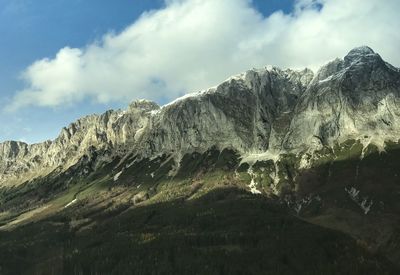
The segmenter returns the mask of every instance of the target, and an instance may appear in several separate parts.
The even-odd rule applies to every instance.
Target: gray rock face
[[[178,159],[187,153],[195,151],[203,152],[212,147],[235,149],[243,155],[256,155],[263,154],[269,156],[287,152],[299,152],[310,151],[352,138],[361,140],[364,144],[373,143],[382,148],[385,140],[398,140],[400,133],[400,72],[367,47],[361,47],[352,50],[344,59],[337,59],[325,65],[315,74],[307,69],[302,71],[282,70],[278,68],[251,70],[231,78],[214,88],[188,95],[162,107],[153,102],[142,100],[133,102],[126,111],[108,111],[101,115],[91,115],[83,118],[63,129],[57,139],[39,144],[30,145],[19,142],[6,142],[0,145],[0,186],[20,184],[37,176],[44,176],[56,169],[62,171],[75,164],[84,156],[97,152],[109,152],[99,156],[105,161],[131,153],[147,157],[152,157],[163,154],[174,155]]]
[[[152,118],[151,126],[147,130],[139,144],[138,150],[143,150],[146,156],[163,153],[180,155],[195,151],[204,151],[213,146],[220,148],[232,148],[242,153],[253,151],[264,151],[269,148],[272,133],[284,134],[286,127],[279,124],[279,120],[290,119],[295,106],[298,99],[304,92],[313,75],[310,70],[297,71],[274,69],[251,70],[229,79],[217,87],[201,92],[189,95],[165,106]]]
[[[334,142],[340,142],[350,139],[358,139],[365,145],[372,143],[383,149],[385,140],[398,141],[400,132],[399,116],[400,112],[400,73],[397,69],[383,61],[380,56],[367,47],[361,47],[353,50],[342,60],[336,60],[321,68],[297,104],[295,114],[287,137],[283,143],[286,150],[305,150],[316,147],[325,146],[332,146]]]
[[[89,155],[94,151],[102,150],[104,151],[108,150],[112,151],[111,156],[104,156],[107,158],[126,152],[140,137],[142,129],[147,127],[151,116],[150,112],[154,110],[159,109],[158,105],[152,102],[142,100],[132,103],[126,111],[108,111],[101,115],[90,115],[80,119],[67,127],[62,129],[60,135],[53,141],[47,141],[43,143],[29,145],[25,143],[12,141],[0,144],[0,186],[18,184],[39,176],[44,176],[56,169],[62,171],[67,169],[78,162],[85,155]]]

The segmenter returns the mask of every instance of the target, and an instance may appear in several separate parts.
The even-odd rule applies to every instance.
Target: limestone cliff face
[[[267,153],[279,154],[287,152],[301,152],[313,150],[352,138],[359,139],[364,143],[373,143],[382,147],[385,140],[398,140],[400,132],[400,72],[367,47],[353,49],[344,59],[337,59],[322,67],[315,75],[308,68],[302,71],[282,70],[277,68],[250,70],[227,80],[218,86],[207,90],[185,96],[161,107],[152,102],[143,100],[134,102],[124,111],[108,111],[101,115],[91,115],[83,118],[63,129],[57,139],[39,144],[30,145],[19,142],[6,142],[0,145],[0,186],[18,184],[38,176],[44,176],[56,169],[64,170],[78,162],[82,157],[98,152],[102,152],[99,158],[108,161],[116,156],[122,157],[128,153],[150,158],[160,154],[175,155],[178,159],[187,153],[195,151],[203,152],[213,146],[234,149],[243,155]]]
[[[80,119],[67,127],[62,129],[60,135],[53,141],[47,141],[43,143],[29,145],[25,143],[11,141],[0,144],[0,185],[10,185],[19,184],[38,176],[44,176],[56,169],[62,171],[75,164],[85,155],[89,155],[96,151],[111,151],[110,155],[122,154],[129,148],[135,144],[135,140],[139,138],[141,130],[146,127],[150,119],[150,112],[159,109],[158,105],[152,102],[142,100],[132,103],[126,111],[108,111],[101,115],[90,115]]]
[[[290,119],[295,106],[298,99],[304,92],[313,75],[310,70],[304,70],[299,72],[274,68],[270,70],[251,70],[229,79],[217,87],[199,93],[188,95],[165,106],[152,118],[151,126],[143,137],[140,147],[149,155],[163,153],[174,153],[182,154],[194,151],[203,151],[213,146],[220,148],[231,148],[243,153],[251,151],[264,151],[269,148],[271,141],[271,133],[285,132],[285,126],[275,124],[283,117]]]
[[[334,142],[342,142],[348,139],[354,139],[359,140],[365,145],[372,143],[383,149],[385,140],[399,141],[400,133],[400,73],[398,69],[383,61],[380,56],[367,47],[361,47],[352,50],[343,60],[335,60],[321,68],[297,104],[294,117],[291,123],[290,130],[284,144],[286,150],[306,150],[310,148],[325,146],[332,146]]]

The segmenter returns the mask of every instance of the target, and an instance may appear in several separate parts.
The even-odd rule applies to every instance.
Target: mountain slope
[[[302,269],[301,264],[291,262],[293,257],[322,249],[329,255],[315,265],[302,258],[306,273],[347,271],[353,274],[365,274],[365,269],[384,274],[395,274],[400,258],[400,214],[398,176],[400,172],[399,118],[400,72],[367,47],[352,49],[344,59],[337,59],[325,65],[315,74],[309,70],[297,71],[274,68],[254,69],[233,77],[213,88],[188,95],[162,107],[145,100],[133,102],[126,111],[109,111],[104,114],[85,117],[65,128],[56,140],[32,145],[16,142],[0,143],[0,246],[11,256],[9,261],[0,261],[0,267],[11,272],[21,250],[29,256],[32,250],[47,249],[46,235],[35,238],[28,234],[26,241],[32,240],[32,247],[25,249],[20,236],[42,227],[45,233],[56,229],[57,235],[51,235],[60,247],[69,247],[55,259],[50,255],[25,264],[26,269],[37,268],[43,273],[49,273],[47,265],[37,265],[37,262],[57,260],[63,273],[99,271],[101,265],[92,269],[86,265],[90,259],[80,260],[81,250],[97,254],[91,247],[101,247],[99,254],[114,260],[101,267],[118,274],[117,251],[106,253],[113,241],[98,241],[104,232],[109,232],[111,239],[128,238],[130,230],[138,230],[153,241],[154,247],[172,247],[171,241],[157,242],[169,234],[162,229],[163,222],[154,224],[153,232],[146,232],[147,222],[134,225],[127,220],[143,215],[151,217],[161,211],[161,216],[173,216],[175,206],[180,219],[172,219],[170,226],[183,233],[190,229],[188,224],[180,225],[181,219],[204,224],[204,232],[195,229],[193,237],[176,237],[183,250],[164,254],[168,257],[192,255],[185,260],[190,265],[201,251],[212,251],[218,255],[229,254],[228,262],[236,262],[238,257],[245,257],[244,265],[250,265],[252,252],[262,256],[251,273],[267,270],[291,274]],[[272,261],[266,261],[272,248],[263,245],[257,249],[228,236],[222,243],[221,236],[230,232],[247,232],[243,238],[251,238],[251,231],[260,232],[273,223],[264,204],[275,205],[279,218],[290,224],[288,233],[281,237],[288,240],[298,229],[305,243],[294,237],[293,243],[269,240],[270,236],[256,236],[262,242],[272,242],[286,251],[295,251]],[[254,211],[249,228],[235,222],[242,219],[240,211],[230,212],[228,204],[240,204],[251,213],[253,207],[262,207],[263,211]],[[207,209],[220,209],[217,216],[232,215],[232,219],[219,229],[214,228],[218,222],[199,215]],[[138,244],[127,247],[127,254],[142,248],[145,258],[158,257]],[[216,245],[225,248],[213,250],[214,244],[206,244],[203,250],[202,233],[216,238]],[[328,247],[299,248],[313,242],[320,235]],[[88,244],[77,248],[76,257],[70,244],[78,240]],[[223,266],[212,266],[211,272],[239,270]],[[167,263],[168,270],[193,271]],[[283,229],[277,226],[270,232],[279,237]],[[113,222],[125,230],[109,230]],[[351,261],[343,260],[340,255],[354,255]],[[221,204],[218,193],[224,198],[226,193],[231,195]],[[201,246],[194,250],[187,248],[195,242]],[[342,245],[330,246],[329,237]],[[125,259],[124,266],[138,259]],[[179,212],[180,207],[189,208],[187,213]],[[310,228],[314,233],[309,235],[304,228]],[[155,263],[145,262],[146,267]],[[275,261],[277,268],[270,268]],[[208,266],[200,261],[199,266]]]
[[[287,214],[280,206],[248,193],[226,188],[210,193],[201,199],[188,202],[178,200],[131,209],[122,207],[112,210],[94,211],[89,207],[76,207],[58,216],[54,216],[10,232],[0,232],[0,263],[2,274],[189,274],[331,274],[395,274],[395,269],[390,263],[367,252],[348,236],[301,221]],[[78,216],[87,220],[79,222]]]

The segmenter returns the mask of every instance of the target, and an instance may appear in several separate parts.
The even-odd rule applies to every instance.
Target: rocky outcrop
[[[174,155],[178,160],[185,154],[193,152],[204,152],[212,147],[233,149],[243,155],[263,155],[269,157],[290,152],[297,153],[316,150],[349,139],[359,139],[365,145],[371,143],[376,144],[382,148],[385,140],[397,140],[400,133],[400,71],[390,65],[368,47],[361,47],[352,50],[344,59],[337,59],[325,65],[315,74],[307,69],[301,71],[285,70],[274,68],[254,69],[230,78],[218,86],[207,90],[187,95],[161,107],[153,102],[142,100],[133,102],[126,110],[108,111],[101,115],[91,115],[83,118],[63,129],[57,139],[39,144],[30,145],[18,142],[7,142],[0,145],[0,186],[19,184],[34,177],[43,176],[56,169],[63,171],[75,164],[84,156],[99,152],[97,160],[107,162],[116,157],[131,154],[149,158],[159,155]]]

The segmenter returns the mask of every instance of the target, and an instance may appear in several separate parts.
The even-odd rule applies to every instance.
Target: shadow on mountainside
[[[385,259],[367,252],[350,237],[338,232],[327,229],[302,221],[291,215],[278,204],[265,199],[234,188],[221,188],[193,201],[178,200],[133,208],[122,207],[112,210],[101,209],[96,211],[83,207],[75,206],[43,220],[25,225],[8,232],[0,232],[0,274],[202,274],[396,274],[394,267]],[[90,220],[90,224],[76,221]]]

